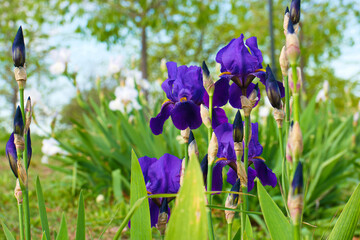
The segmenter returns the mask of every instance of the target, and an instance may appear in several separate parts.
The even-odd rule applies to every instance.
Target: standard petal
[[[158,160],[155,158],[151,158],[147,156],[143,156],[145,157],[140,157],[138,160],[141,167],[142,172],[144,177],[145,183],[145,184],[149,181],[148,172],[149,167],[155,162]]]
[[[228,45],[227,44],[224,48],[220,49],[216,56],[216,62],[218,62],[221,66],[221,72],[225,72],[228,71],[223,63],[223,60],[222,60],[224,52],[229,48],[236,39],[235,38],[231,40]]]
[[[212,128],[214,129],[218,126],[224,123],[228,123],[228,119],[225,112],[222,108],[214,108],[212,114]]]
[[[155,118],[151,118],[150,123],[150,127],[153,133],[153,134],[157,135],[161,134],[163,130],[163,126],[166,120],[169,118],[174,107],[174,103],[170,101],[168,101],[163,104],[160,112]]]
[[[201,126],[202,122],[201,116],[200,113],[200,107],[192,102],[193,101],[187,101],[183,102],[179,102],[175,104],[175,106],[171,112],[171,117],[174,124],[176,128],[180,130],[184,130],[189,127],[191,129],[195,129]]]
[[[260,68],[262,68],[261,64],[263,61],[262,53],[261,52],[258,48],[257,39],[256,37],[251,37],[246,40],[246,44],[249,48],[251,52],[252,55],[256,56],[259,65],[257,66]]]
[[[232,124],[226,123],[224,123],[220,125],[214,130],[214,132],[218,140],[218,150],[217,157],[220,158],[225,158],[229,160],[236,160],[236,155],[234,149],[233,132],[233,128]]]
[[[255,158],[256,159],[252,159],[252,161],[254,164],[256,175],[260,180],[262,184],[262,185],[266,186],[267,185],[274,187],[273,188],[275,187],[277,183],[277,179],[275,174],[273,173],[271,169],[269,169],[263,160]]]
[[[249,192],[253,189],[254,185],[254,181],[256,177],[256,172],[253,168],[249,167],[248,168],[248,192]]]

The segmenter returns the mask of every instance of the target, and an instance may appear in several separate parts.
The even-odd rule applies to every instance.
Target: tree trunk
[[[141,40],[141,68],[142,76],[144,79],[148,79],[147,64],[147,39],[146,30],[146,26],[144,26],[142,27]]]

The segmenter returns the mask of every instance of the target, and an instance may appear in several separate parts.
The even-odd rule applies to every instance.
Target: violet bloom
[[[18,178],[17,163],[18,160],[17,155],[16,147],[14,143],[14,133],[12,133],[6,145],[6,149],[5,149],[8,160],[11,168],[16,178]],[[28,158],[27,169],[29,166],[31,161],[32,151],[31,143],[30,130],[28,130],[27,139]]]
[[[139,161],[143,174],[147,190],[149,194],[172,193],[177,193],[180,187],[180,178],[181,166],[182,160],[172,155],[168,154],[165,154],[157,160],[156,158],[151,158],[146,156],[139,158]],[[156,226],[162,201],[162,199],[149,199],[150,212],[151,218],[151,227]],[[170,209],[169,211],[169,217],[170,215]]]
[[[195,66],[189,66],[191,67],[183,66],[177,67],[176,62],[168,62],[167,64],[168,74],[168,78],[163,82],[162,87],[168,99],[163,104],[160,113],[154,118],[150,119],[150,128],[155,135],[161,134],[163,130],[163,126],[165,122],[170,116],[176,128],[183,130],[187,128],[194,129],[198,128],[202,123],[200,112],[200,105],[202,102],[205,91],[203,84],[202,68]]]
[[[224,166],[228,165],[232,168],[229,169],[227,180],[230,184],[234,185],[236,181],[237,175],[233,169],[236,169],[236,154],[234,150],[233,129],[233,125],[229,123],[224,123],[217,127],[214,131],[218,139],[219,148],[218,149],[217,160],[215,165],[213,169],[213,174],[212,191],[221,191],[223,182],[222,177],[222,170]],[[266,165],[263,160],[259,157],[263,151],[263,147],[261,145],[258,140],[258,123],[252,123],[252,130],[251,137],[249,145],[249,163],[254,163],[255,169],[248,167],[248,191],[251,191],[254,185],[254,180],[257,176],[263,185],[270,185],[275,188],[277,181],[276,175]]]
[[[267,65],[266,70],[266,92],[269,100],[271,104],[274,108],[280,109],[282,108],[282,104],[281,100],[285,95],[285,90],[282,82],[277,81],[269,65]]]

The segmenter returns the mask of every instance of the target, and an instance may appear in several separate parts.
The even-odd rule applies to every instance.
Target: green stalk
[[[282,131],[282,127],[278,127],[278,132],[280,148],[281,155],[282,161],[282,179],[283,197],[284,205],[288,216],[290,217],[290,215],[287,204],[287,191],[286,191],[288,183],[285,181],[287,180],[286,175],[286,160],[284,148]]]
[[[301,239],[300,226],[299,224],[294,224],[294,240],[299,240]]]
[[[245,140],[244,147],[244,164],[246,175],[247,178],[248,174],[248,160],[249,146],[250,126],[250,116],[245,116],[244,136],[244,142]],[[241,239],[243,239],[245,228],[245,226],[246,212],[242,212],[241,216],[242,222],[242,226]],[[248,196],[244,194],[243,196],[242,209],[242,210],[247,211],[248,211]],[[248,193],[247,186],[247,185],[242,187],[243,193]]]
[[[293,93],[294,107],[293,111],[294,115],[294,122],[300,122],[299,116],[300,114],[299,94],[297,88],[297,83],[298,79],[297,72],[297,64],[293,64],[291,65],[292,73],[294,88]]]
[[[20,236],[20,240],[24,240],[24,227],[23,212],[23,207],[22,203],[18,203],[19,220]]]
[[[231,240],[232,238],[231,239],[232,231],[232,223],[233,222],[227,224],[227,240]]]
[[[242,214],[245,210],[242,203],[245,201],[245,196],[244,197],[243,195],[239,197],[242,198],[241,204],[238,205],[238,206],[241,211],[240,218],[241,216],[241,229],[240,229],[242,234],[244,233],[245,229],[245,221],[244,214]],[[238,166],[240,166],[242,158],[242,155],[240,155],[240,152],[236,152],[237,162]],[[241,143],[242,145],[242,142]]]
[[[286,133],[285,140],[287,141],[289,133],[290,121],[290,93],[289,89],[288,76],[286,76],[284,77],[285,83],[285,108],[286,112],[285,123]]]
[[[209,238],[210,240],[214,240],[214,232],[213,228],[212,219],[211,209],[209,207],[208,210],[208,220],[209,234]],[[211,191],[212,189],[212,173],[213,163],[209,163],[208,166],[207,183],[207,187],[208,191]],[[210,121],[212,124],[212,120],[213,100],[213,94],[209,94],[209,116],[211,121]],[[209,129],[208,127],[208,144],[210,143],[212,135],[212,128],[211,125]],[[212,196],[211,193],[208,197],[208,202],[210,206],[212,203]]]
[[[28,191],[28,187],[26,183],[25,188],[26,189],[22,189],[23,195],[24,208],[25,226],[25,235],[27,240],[31,240],[30,220],[29,200]],[[19,89],[20,95],[20,106],[22,114],[24,125],[26,122],[24,108],[24,89]],[[24,167],[25,167],[27,173],[28,167],[27,169],[28,163],[27,165],[28,160],[27,141],[27,134],[25,134],[24,137],[25,144],[25,148],[23,154]]]

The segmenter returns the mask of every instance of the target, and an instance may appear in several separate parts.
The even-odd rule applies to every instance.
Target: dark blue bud
[[[234,185],[232,186],[231,191],[234,192],[239,192],[240,190],[240,184],[241,186],[240,181],[240,180],[238,177]],[[239,196],[239,194],[232,194],[234,195],[234,199],[235,199],[237,200]]]
[[[243,123],[240,111],[238,110],[235,117],[233,124],[233,136],[234,142],[242,142],[243,140]]]
[[[191,143],[195,140],[194,136],[192,131],[190,130],[188,143],[190,144]]]
[[[168,214],[168,203],[167,198],[164,198],[162,201],[162,203],[160,209],[160,214],[165,212],[166,213]]]
[[[292,194],[295,195],[302,194],[303,192],[303,168],[301,162],[299,162],[296,169],[292,183]]]
[[[275,77],[269,65],[267,65],[266,70],[266,92],[269,100],[271,104],[274,108],[281,109],[281,94],[278,82],[275,78]]]
[[[203,159],[200,164],[203,175],[204,181],[205,184],[207,179],[208,165],[208,155],[207,153]]]
[[[300,20],[300,2],[302,1],[298,0],[292,0],[290,8],[290,18],[293,24],[297,24]]]
[[[23,34],[22,27],[20,26],[14,40],[12,47],[12,54],[15,67],[23,67],[25,63],[26,55],[24,39]]]
[[[287,32],[290,34],[294,34],[295,32],[291,18],[289,18],[288,27]]]
[[[284,16],[285,15],[288,13],[289,13],[289,9],[287,5],[285,12]]]
[[[206,77],[209,77],[210,75],[209,69],[208,68],[205,62],[206,61],[203,61],[202,66],[203,73],[204,73]]]
[[[18,106],[15,114],[14,121],[14,133],[16,134],[23,135],[24,127],[23,119],[22,117],[22,113],[20,107]]]

